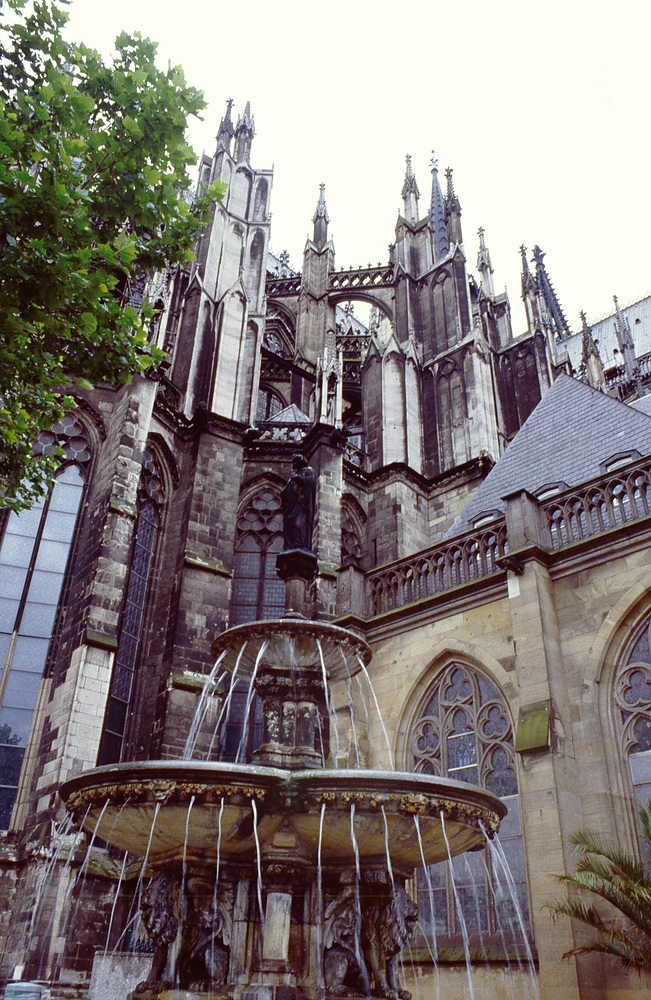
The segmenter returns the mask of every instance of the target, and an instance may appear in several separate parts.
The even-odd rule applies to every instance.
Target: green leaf
[[[94,332],[97,328],[97,319],[93,313],[87,312],[83,312],[81,315],[81,319],[83,324],[85,333],[90,334]]]

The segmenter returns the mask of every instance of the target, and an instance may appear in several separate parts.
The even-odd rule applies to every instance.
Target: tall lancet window
[[[238,518],[236,548],[230,616],[231,625],[253,620],[278,617],[285,612],[285,584],[276,574],[276,556],[283,548],[282,514],[279,495],[271,488],[263,488],[250,499]],[[231,693],[228,713],[221,727],[219,752],[222,760],[249,761],[253,750],[260,744],[262,736],[262,707],[257,695],[252,701],[248,723],[244,725],[248,685],[238,682]]]
[[[256,494],[245,507],[238,520],[230,620],[232,625],[252,620],[275,617],[284,613],[285,586],[276,573],[276,556],[283,548],[282,516],[279,496],[272,489],[266,488]]]
[[[54,627],[83,493],[91,451],[85,427],[76,416],[67,415],[49,431],[41,434],[36,450],[51,454],[58,445],[63,448],[65,459],[47,496],[39,501],[29,510],[8,516],[0,549],[0,829],[8,828],[17,792],[21,770]]]
[[[163,498],[163,482],[159,466],[153,452],[146,450],[144,456],[138,496],[138,516],[134,533],[131,558],[120,625],[119,635],[99,755],[98,764],[114,763],[120,761],[127,732],[139,658],[144,619],[154,554],[160,521],[160,508]]]
[[[482,674],[462,662],[453,662],[436,679],[421,702],[409,740],[409,766],[416,772],[444,776],[482,786],[502,798],[509,810],[500,827],[500,841],[510,866],[526,933],[530,935],[524,855],[522,842],[512,725],[503,698]],[[493,944],[501,951],[523,939],[517,910],[502,871],[494,872],[490,852],[486,850],[454,857],[451,870],[448,862],[441,862],[419,872],[417,878],[419,923],[429,938],[435,928],[437,942],[452,946],[462,943],[464,921],[472,943],[484,945]],[[460,901],[460,916],[454,897]]]
[[[650,620],[648,616],[644,623],[632,637],[615,677],[614,696],[621,748],[624,756],[628,758],[636,803],[645,803],[651,800],[651,653]]]

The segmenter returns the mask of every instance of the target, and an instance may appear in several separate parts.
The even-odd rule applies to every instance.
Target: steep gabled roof
[[[511,442],[447,534],[447,538],[470,529],[473,521],[483,512],[504,510],[503,497],[516,489],[523,488],[534,494],[544,486],[559,483],[574,486],[598,476],[603,472],[603,463],[615,455],[635,450],[642,455],[651,454],[651,417],[562,373],[555,381]]]

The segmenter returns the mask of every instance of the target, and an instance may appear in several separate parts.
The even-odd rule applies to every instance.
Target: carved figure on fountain
[[[147,979],[137,985],[135,993],[140,994],[147,992],[159,992],[170,985],[172,978],[163,979],[167,966],[170,946],[177,936],[180,920],[179,879],[172,874],[165,872],[159,872],[153,876],[142,894],[140,909],[141,918],[150,939],[154,946],[154,951],[151,969]]]
[[[348,885],[340,894],[331,899],[325,910],[324,953],[323,961],[326,993],[332,996],[370,996],[370,983],[368,973],[361,953],[360,940],[360,932],[361,918],[359,900],[353,885]]]
[[[205,990],[222,986],[226,983],[229,967],[230,948],[232,936],[232,914],[234,899],[234,887],[222,885],[216,897],[212,884],[208,882],[202,883],[198,880],[188,880],[188,892],[191,896],[191,903],[184,927],[183,941],[178,963],[178,977],[181,987],[193,990]]]
[[[367,966],[374,982],[374,995],[395,1000],[411,1000],[411,994],[399,986],[397,975],[398,957],[403,948],[409,944],[415,932],[418,914],[418,907],[403,887],[396,886],[388,900],[378,901],[365,910],[362,926],[362,945]]]

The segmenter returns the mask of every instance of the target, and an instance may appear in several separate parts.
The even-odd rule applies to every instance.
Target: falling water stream
[[[319,822],[318,848],[317,851],[317,898],[316,902],[317,922],[317,954],[322,954],[323,942],[323,922],[324,918],[322,872],[322,854],[323,826],[326,807],[325,801],[322,801]],[[319,984],[321,988],[325,987],[322,964],[318,962],[318,971],[320,979]]]
[[[373,686],[367,669],[362,656],[358,654],[357,658],[362,672],[367,682],[370,691],[372,695],[375,707],[382,729],[387,747],[388,761],[388,766],[389,770],[393,770],[394,766],[393,762],[393,758],[390,741],[388,735]]]
[[[57,864],[63,851],[66,839],[70,834],[74,821],[72,816],[68,814],[62,823],[60,829],[56,831],[53,839],[50,856],[43,868],[42,878],[38,879],[31,908],[30,922],[26,934],[26,955],[30,951],[37,920],[41,913],[42,905],[48,890]],[[81,830],[75,832],[72,850],[73,852],[81,836]]]
[[[265,912],[262,900],[262,891],[263,887],[262,876],[261,852],[258,831],[258,818],[256,800],[252,797],[251,803],[253,814],[253,830],[256,849],[257,871],[257,892],[259,911],[263,926],[265,922]]]
[[[361,937],[361,925],[362,919],[360,893],[361,872],[359,848],[355,831],[355,803],[352,801],[350,815],[350,828],[352,845],[355,859],[355,886],[354,890],[355,896],[356,913],[357,917],[355,931],[355,956],[360,970],[364,970],[364,961],[362,956]]]
[[[488,838],[485,830],[480,820],[479,825],[487,840],[492,858],[497,860],[502,870],[508,887],[522,937],[527,957],[529,973],[532,987],[532,994],[536,1000],[539,996],[539,991],[532,954],[521,905],[517,895],[517,891],[509,865],[501,843],[497,835],[492,838]]]
[[[210,673],[206,678],[193,718],[187,738],[183,755],[183,759],[191,759],[199,732],[202,725],[210,703],[210,698],[221,679],[216,680],[217,672],[221,663],[226,655],[227,650],[224,650],[217,659]]]
[[[416,829],[423,869],[428,889],[428,894],[431,918],[431,932],[433,948],[430,944],[429,936],[424,933],[423,935],[426,941],[429,952],[432,959],[435,972],[435,980],[436,996],[437,1000],[440,995],[440,973],[438,961],[438,952],[436,934],[436,918],[434,894],[430,876],[429,867],[426,862],[423,845],[418,814],[414,814],[413,818]]]
[[[338,644],[337,648],[341,656],[346,671],[347,679],[346,688],[349,712],[351,731],[352,744],[354,749],[356,766],[360,768],[359,741],[357,734],[356,715],[353,694],[352,678],[350,672],[348,660],[342,647]]]
[[[339,736],[336,712],[332,706],[326,669],[322,646],[320,641],[317,637],[316,642],[321,666],[326,707],[330,722],[330,729],[334,743],[334,751],[331,755],[335,767],[339,767]]]
[[[263,656],[269,644],[266,639],[259,649],[251,676],[244,713],[244,717],[241,736],[235,760],[239,762],[242,751],[245,746],[249,727],[250,715],[255,689],[255,683],[260,663]]]
[[[222,824],[224,808],[224,798],[222,797],[220,801],[220,807],[218,817],[215,875],[213,887],[212,906],[212,923],[211,952],[211,969],[215,969],[215,940],[217,928],[216,924],[218,920],[217,909],[218,889],[220,876],[221,854],[222,828]],[[212,971],[211,973],[211,987],[212,985]]]
[[[459,923],[461,928],[468,978],[469,996],[470,1000],[475,1000],[472,978],[472,966],[470,954],[468,932],[459,897],[453,867],[452,856],[445,826],[445,818],[442,809],[440,815],[442,831],[446,846],[448,857],[450,878],[452,886]]]
[[[152,840],[157,818],[159,814],[161,805],[160,801],[156,801],[146,851],[141,866],[134,894],[125,927],[122,933],[116,943],[111,954],[115,956],[119,946],[126,935],[131,926],[137,922],[140,917],[143,884],[151,847]]]

